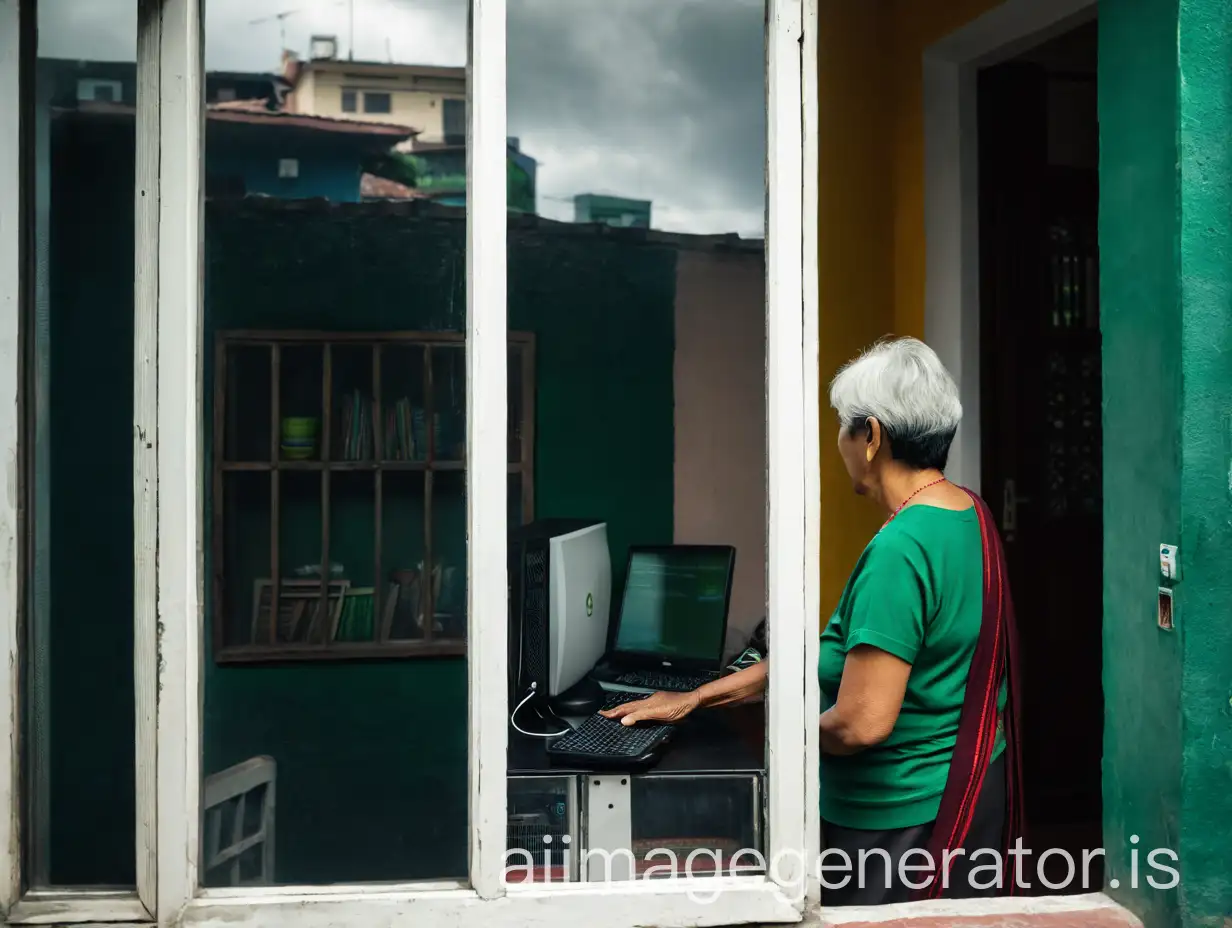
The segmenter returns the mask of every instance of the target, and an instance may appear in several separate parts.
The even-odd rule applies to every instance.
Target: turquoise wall
[[[1181,0],[1178,31],[1180,124],[1180,342],[1183,383],[1181,420],[1181,556],[1184,570],[1178,588],[1182,670],[1181,723],[1183,738],[1180,848],[1183,871],[1180,899],[1184,925],[1226,927],[1232,914],[1232,519],[1232,229],[1232,7],[1224,0]]]
[[[462,660],[435,660],[270,666],[206,666],[204,761],[209,773],[257,754],[272,754],[279,763],[278,879],[303,883],[464,876],[466,869],[466,679]],[[536,515],[588,515],[609,520],[613,561],[620,566],[629,543],[669,543],[673,534],[673,391],[675,252],[624,237],[552,233],[514,225],[509,234],[509,316],[511,329],[536,333]],[[365,330],[461,329],[465,310],[464,227],[459,221],[421,220],[380,207],[281,206],[253,202],[207,206],[206,336],[223,327]]]
[[[326,197],[336,201],[358,201],[360,197],[360,163],[364,150],[354,137],[339,137],[320,132],[256,125],[209,122],[207,135],[209,150],[207,188],[213,177],[242,178],[247,194],[286,198]],[[291,156],[298,160],[298,175],[294,178],[279,178],[279,160]]]
[[[1131,835],[1139,836],[1138,848],[1178,847],[1180,838],[1182,653],[1180,635],[1160,631],[1156,624],[1159,543],[1178,540],[1181,522],[1181,309],[1178,285],[1177,89],[1176,0],[1103,0],[1099,18],[1100,226],[1104,414],[1104,683],[1106,706],[1104,745],[1104,841],[1107,852],[1106,880],[1120,884],[1112,895],[1144,916],[1151,927],[1178,925],[1178,892],[1131,886]]]

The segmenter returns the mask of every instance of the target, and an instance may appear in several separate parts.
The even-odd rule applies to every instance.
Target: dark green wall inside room
[[[66,118],[53,121],[50,152],[51,221],[39,231],[47,236],[49,304],[46,333],[50,344],[49,387],[48,634],[47,650],[49,714],[41,723],[48,735],[50,880],[57,885],[135,885],[135,712],[133,682],[133,545],[132,412],[134,143],[131,124],[84,124]]]
[[[261,753],[278,761],[278,879],[292,883],[464,876],[466,866],[466,686],[464,661],[438,660],[251,666],[206,665],[204,747],[207,774]],[[668,248],[592,234],[565,234],[514,225],[510,230],[508,303],[510,329],[536,334],[536,516],[593,516],[608,520],[613,561],[619,567],[629,543],[671,542],[673,526],[673,388],[675,252]],[[373,331],[462,329],[466,304],[464,226],[454,219],[420,219],[385,208],[251,203],[207,205],[206,336],[231,328]]]
[[[132,126],[91,127],[63,140],[56,152],[51,272],[53,503],[52,509],[53,737],[51,748],[53,878],[62,883],[133,883],[132,519]],[[303,883],[461,876],[466,871],[466,674],[460,659],[219,667],[205,643],[203,762],[206,774],[262,753],[278,760],[278,880]],[[536,333],[536,513],[541,516],[581,514],[609,520],[613,561],[619,564],[629,543],[670,543],[673,532],[673,390],[675,251],[617,236],[565,234],[515,226],[510,230],[509,327]],[[206,345],[218,328],[461,329],[465,310],[464,226],[457,220],[426,220],[376,207],[327,208],[254,202],[206,207]],[[206,362],[207,421],[212,365]],[[81,448],[96,462],[82,469]]]

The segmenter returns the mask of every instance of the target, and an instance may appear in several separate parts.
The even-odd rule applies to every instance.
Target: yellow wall
[[[465,78],[454,81],[446,79],[435,80],[413,77],[366,79],[362,76],[321,69],[307,72],[297,91],[299,111],[311,114],[408,126],[420,131],[419,141],[439,142],[444,136],[443,100],[447,98],[465,100]],[[376,114],[363,113],[360,101],[360,112],[344,113],[342,109],[342,92],[344,88],[361,92],[368,91],[390,92],[392,113]]]
[[[819,270],[821,417],[821,597],[823,622],[827,620],[838,600],[849,571],[879,523],[874,507],[855,496],[834,446],[838,424],[828,403],[828,384],[839,366],[869,343],[893,330],[893,220],[890,82],[884,68],[890,54],[882,0],[821,0],[819,31]]]
[[[924,336],[924,249],[922,54],[926,47],[997,4],[1001,0],[820,0],[819,44],[820,136],[819,228],[821,429],[821,584],[823,625],[836,605],[850,569],[883,518],[870,503],[855,497],[833,444],[838,426],[827,401],[827,385],[839,366],[877,338],[890,334]]]
[[[921,59],[926,48],[999,4],[1000,0],[887,0],[893,47],[892,60],[895,103],[894,133],[894,190],[895,208],[894,233],[895,327],[898,334],[923,337],[925,290],[923,87]]]

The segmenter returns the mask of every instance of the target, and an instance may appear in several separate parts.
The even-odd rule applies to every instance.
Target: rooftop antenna
[[[280,53],[286,50],[286,19],[301,12],[297,9],[291,9],[275,14],[255,19],[249,21],[249,25],[256,25],[273,21],[277,21],[279,27],[280,45]]]
[[[350,32],[348,46],[348,54],[349,60],[354,60],[354,9],[355,5],[354,0],[349,0],[349,30]]]

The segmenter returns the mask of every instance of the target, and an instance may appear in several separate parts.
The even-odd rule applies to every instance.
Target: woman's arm
[[[885,651],[866,645],[858,645],[847,652],[836,703],[820,715],[821,751],[835,755],[852,755],[884,741],[892,732],[901,708],[912,665]]]
[[[609,718],[621,720],[627,726],[642,721],[678,722],[697,708],[708,707],[729,706],[753,700],[764,692],[768,669],[768,659],[708,683],[693,691],[685,693],[656,693],[646,699],[632,702],[600,713]]]
[[[755,664],[704,685],[697,690],[701,707],[715,707],[735,705],[755,701],[764,694],[768,675],[768,657]]]

